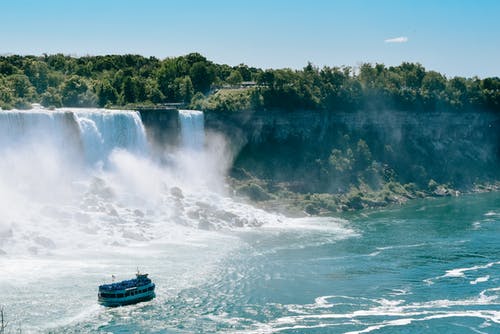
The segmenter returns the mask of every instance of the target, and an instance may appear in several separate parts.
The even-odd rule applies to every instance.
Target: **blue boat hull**
[[[138,298],[99,298],[98,300],[99,304],[100,304],[107,307],[115,307],[129,305],[147,301],[149,301],[155,298],[156,296],[154,292],[150,293],[150,294],[142,296],[135,296]]]

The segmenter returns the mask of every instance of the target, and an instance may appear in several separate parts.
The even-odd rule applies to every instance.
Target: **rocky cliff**
[[[278,189],[304,194],[311,193],[346,194],[352,192],[380,191],[389,184],[407,185],[408,197],[420,192],[446,193],[451,189],[455,191],[469,191],[481,184],[491,184],[500,179],[500,117],[499,113],[479,112],[454,112],[424,113],[383,110],[371,110],[352,113],[298,111],[292,112],[269,111],[265,112],[215,113],[206,113],[206,128],[224,133],[229,138],[235,153],[235,158],[231,175],[237,180],[250,180],[265,194],[273,194]]]

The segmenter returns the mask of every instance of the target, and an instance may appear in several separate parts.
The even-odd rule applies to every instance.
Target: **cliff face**
[[[162,150],[177,146],[179,142],[180,135],[179,112],[173,109],[141,109],[140,113],[143,125],[146,129],[148,140],[152,143],[155,148]]]
[[[352,113],[326,112],[244,112],[232,114],[210,113],[206,114],[206,127],[224,133],[230,140],[236,153],[233,171],[233,177],[242,178],[254,176],[261,179],[270,180],[274,183],[286,183],[290,190],[300,192],[320,192],[339,193],[346,192],[353,185],[366,184],[375,189],[388,182],[413,183],[423,190],[432,183],[445,184],[457,189],[470,189],[474,183],[492,182],[500,179],[500,115],[486,112],[474,112],[458,113],[454,112],[424,113],[378,110]]]

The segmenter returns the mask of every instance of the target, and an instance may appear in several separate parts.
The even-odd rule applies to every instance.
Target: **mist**
[[[159,156],[153,151],[138,113],[133,111],[111,111],[96,109],[67,109],[52,111],[35,109],[30,111],[11,111],[2,113],[0,123],[3,128],[0,137],[2,159],[0,163],[0,249],[2,254],[50,255],[67,253],[68,249],[104,249],[109,246],[121,246],[145,243],[154,240],[171,240],[180,228],[214,230],[249,225],[260,225],[277,217],[233,200],[225,182],[225,175],[232,162],[224,137],[212,132],[204,133],[202,112],[185,111],[189,119],[183,123],[180,146],[172,150],[166,150]]]

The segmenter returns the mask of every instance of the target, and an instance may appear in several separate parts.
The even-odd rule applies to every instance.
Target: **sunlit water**
[[[223,185],[224,145],[215,139],[203,136],[205,152],[195,145],[171,152],[159,163],[148,155],[140,120],[134,112],[119,112],[109,120],[98,110],[73,110],[61,120],[61,115],[8,115],[26,136],[12,143],[15,132],[0,137],[3,145],[0,167],[0,303],[5,308],[10,332],[36,333],[43,332],[66,333],[191,333],[195,332],[284,333],[500,333],[500,194],[494,193],[417,201],[403,207],[332,218],[314,218],[292,219],[257,209],[233,197]],[[118,308],[105,308],[97,304],[97,285],[110,281],[112,273],[120,280],[132,277],[137,267],[149,274],[157,286],[157,298],[149,302]],[[40,142],[40,131],[49,127],[54,134]],[[195,119],[184,131],[200,131]],[[70,144],[72,127],[81,132]],[[85,150],[99,141],[101,150]],[[84,162],[74,160],[80,155]]]

